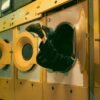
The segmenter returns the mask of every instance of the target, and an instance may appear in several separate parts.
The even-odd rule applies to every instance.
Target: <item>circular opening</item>
[[[0,47],[0,60],[2,57],[2,51]]]
[[[24,45],[22,51],[22,55],[25,61],[26,60],[30,60],[33,54],[33,49],[31,44],[28,43]]]
[[[66,56],[72,56],[73,54],[74,47],[73,49],[74,43],[73,45],[74,41],[74,36],[75,30],[73,26],[69,23],[65,22],[60,23],[56,28],[55,31],[55,35],[53,41],[54,46],[55,46],[59,53],[60,53]]]

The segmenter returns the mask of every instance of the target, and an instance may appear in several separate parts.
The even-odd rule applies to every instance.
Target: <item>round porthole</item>
[[[30,60],[33,54],[33,49],[32,45],[31,45],[28,43],[24,45],[22,49],[22,55],[25,61],[26,60]]]
[[[34,38],[31,34],[27,32],[22,32],[24,33],[21,33],[17,35],[17,40],[15,36],[14,49],[14,62],[16,67],[21,71],[27,71],[29,70],[34,66],[32,65],[36,64],[36,60],[37,48],[37,38]]]

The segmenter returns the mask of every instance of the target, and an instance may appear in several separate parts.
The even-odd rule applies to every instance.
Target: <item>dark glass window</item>
[[[11,6],[10,1],[12,0],[2,0],[1,5],[1,12],[4,12],[8,10]]]

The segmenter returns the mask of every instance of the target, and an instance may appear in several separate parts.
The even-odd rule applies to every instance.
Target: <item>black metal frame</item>
[[[88,23],[89,27],[89,100],[94,100],[94,16],[93,11],[94,7],[93,6],[93,1],[95,0],[88,0],[88,4],[89,18],[87,19],[89,19]]]

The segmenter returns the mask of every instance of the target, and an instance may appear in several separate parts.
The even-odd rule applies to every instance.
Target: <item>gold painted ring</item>
[[[1,69],[5,67],[5,65],[10,64],[10,44],[5,42],[3,39],[0,39],[0,69]]]
[[[14,62],[15,66],[19,69],[18,70],[25,72],[23,71],[26,71],[30,70],[33,66],[35,63],[36,65],[36,61],[37,47],[37,38],[34,38],[31,34],[27,32],[24,32],[22,33],[18,35],[16,35],[18,36],[14,38],[17,38],[16,42],[14,44]],[[32,53],[33,53],[30,58],[31,59],[26,60],[23,56],[22,51],[23,53],[23,47],[28,44],[29,44],[32,48]],[[26,55],[28,55],[28,53],[29,53],[31,52],[26,52],[27,54]]]

